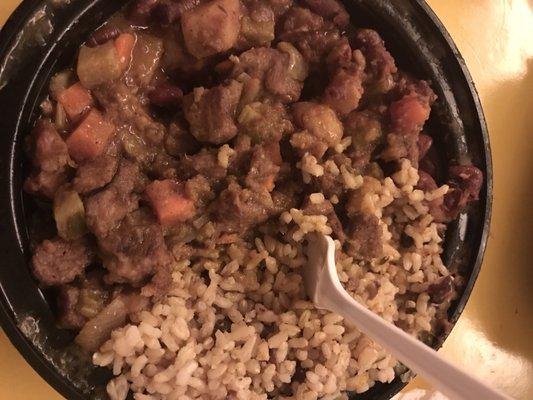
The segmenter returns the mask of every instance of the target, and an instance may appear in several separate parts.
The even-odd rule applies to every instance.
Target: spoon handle
[[[421,375],[452,400],[469,400],[482,399],[487,400],[510,399],[509,397],[486,385],[476,378],[455,366],[440,356],[437,352],[397,327],[391,323],[387,322],[353,299],[343,288],[338,278],[334,264],[334,250],[328,252],[326,259],[333,267],[327,266],[327,275],[321,284],[319,304],[323,307],[339,314],[354,324],[364,333],[385,348],[395,357],[415,372]]]

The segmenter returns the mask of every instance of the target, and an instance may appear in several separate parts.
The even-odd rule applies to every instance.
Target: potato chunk
[[[77,68],[77,73],[82,85],[89,90],[95,87],[112,81],[119,78],[122,74],[121,66],[118,53],[113,42],[110,41],[102,45],[91,48],[86,46],[82,46],[79,53]]]
[[[240,4],[238,0],[215,0],[193,9],[183,14],[181,24],[185,43],[188,51],[198,59],[207,57],[222,52],[226,51],[233,47],[238,37],[240,29]]]

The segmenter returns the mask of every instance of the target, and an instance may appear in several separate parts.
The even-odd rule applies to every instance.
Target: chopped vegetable
[[[122,70],[126,70],[130,63],[132,58],[132,53],[136,42],[136,38],[133,34],[125,33],[119,35],[115,41],[115,46],[119,58],[119,62]]]
[[[70,190],[62,190],[55,194],[53,208],[58,234],[61,238],[69,241],[78,239],[84,235],[87,230],[85,220],[85,211],[83,203],[77,192]]]
[[[103,342],[109,338],[113,330],[125,324],[129,313],[137,312],[146,307],[147,299],[139,295],[131,294],[129,295],[120,295],[112,301],[100,312],[93,318],[86,323],[79,333],[75,340],[78,345],[84,349],[90,351],[96,351]]]
[[[58,95],[58,101],[66,112],[70,120],[76,120],[87,110],[93,105],[93,99],[89,91],[78,82],[63,91]]]
[[[93,109],[74,131],[66,141],[70,155],[74,160],[78,162],[92,159],[103,153],[115,131],[115,127],[111,123],[107,122],[99,112]]]
[[[186,194],[183,187],[178,182],[171,180],[156,181],[147,186],[146,190],[146,194],[158,218],[159,222],[163,225],[173,225],[187,220],[193,217],[195,213],[195,206],[192,200]]]
[[[117,79],[122,75],[123,71],[122,67],[116,47],[112,40],[102,45],[95,47],[82,46],[79,53],[77,68],[77,74],[83,86],[90,89],[100,85]]]
[[[100,289],[92,288],[82,288],[80,291],[77,307],[78,310],[81,315],[89,319],[95,317],[104,307],[108,297],[109,293],[104,290]]]

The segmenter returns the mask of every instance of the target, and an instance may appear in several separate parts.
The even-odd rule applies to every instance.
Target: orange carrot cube
[[[66,141],[70,155],[75,161],[79,162],[92,159],[103,153],[110,141],[115,131],[114,125],[105,120],[101,114],[96,110],[92,109],[81,123],[72,133]]]
[[[166,179],[168,180],[154,181],[148,185],[145,192],[160,223],[167,226],[186,221],[194,216],[196,210],[193,201],[189,198],[185,192],[184,187],[174,180]]]
[[[93,105],[93,99],[89,91],[78,82],[61,92],[58,96],[58,100],[66,112],[70,120],[73,121],[77,119],[87,110]]]

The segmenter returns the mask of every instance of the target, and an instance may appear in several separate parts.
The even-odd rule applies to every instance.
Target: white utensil
[[[331,237],[318,234],[309,234],[307,250],[308,263],[303,275],[306,292],[317,307],[327,309],[340,315],[357,326],[359,330],[382,346],[401,362],[417,373],[421,375],[452,400],[487,400],[510,399],[509,397],[493,389],[474,377],[466,373],[443,358],[435,351],[394,325],[385,321],[352,298],[345,290],[339,281],[335,264],[335,246]]]

